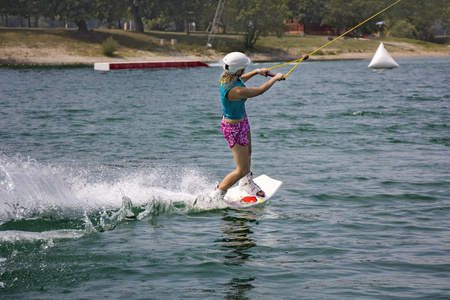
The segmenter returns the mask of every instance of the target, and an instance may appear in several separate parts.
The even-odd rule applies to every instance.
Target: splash
[[[221,58],[219,61],[213,62],[208,63],[209,66],[212,67],[221,67],[223,66],[223,62]]]
[[[18,156],[13,158],[0,155],[0,225],[25,220],[83,220],[86,233],[113,229],[125,219],[145,220],[155,215],[176,213],[185,214],[193,213],[224,207],[223,203],[212,203],[205,195],[211,190],[213,185],[200,170],[194,167],[187,168],[171,167],[116,167],[101,165],[44,165],[34,160]]]
[[[0,224],[7,222],[25,219],[44,218],[63,219],[68,217],[79,208],[72,204],[77,202],[69,189],[51,168],[42,166],[30,159],[24,159],[20,157],[10,158],[0,156]]]

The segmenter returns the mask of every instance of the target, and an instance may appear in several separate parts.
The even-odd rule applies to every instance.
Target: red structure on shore
[[[334,31],[332,27],[327,25],[321,25],[317,23],[311,22],[304,23],[299,21],[298,19],[291,18],[285,22],[285,24],[288,28],[287,32],[290,33],[296,33],[304,35],[304,34],[325,35],[333,35]]]

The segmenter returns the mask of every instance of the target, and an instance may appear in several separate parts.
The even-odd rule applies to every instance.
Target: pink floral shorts
[[[230,124],[225,121],[225,118],[222,119],[221,128],[222,132],[230,147],[230,148],[234,148],[233,147],[236,143],[243,146],[247,146],[249,142],[248,139],[247,134],[250,130],[250,126],[248,121],[247,114],[246,114],[243,121],[235,124]]]

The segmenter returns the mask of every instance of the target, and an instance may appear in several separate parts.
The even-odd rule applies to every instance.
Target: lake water
[[[265,174],[285,182],[277,194],[264,205],[241,211],[229,209],[222,203],[212,203],[203,197],[235,166],[231,152],[220,131],[221,111],[217,81],[222,71],[218,63],[206,68],[114,71],[102,72],[91,69],[0,69],[0,299],[327,299],[450,299],[450,57],[430,59],[398,59],[399,68],[381,71],[368,69],[369,60],[313,62],[305,61],[283,82],[279,82],[265,94],[247,102],[253,141],[252,169],[255,175]],[[259,76],[246,83],[249,87],[262,84],[266,79]],[[249,69],[275,66],[274,62],[250,65]],[[279,70],[285,74],[289,67]]]

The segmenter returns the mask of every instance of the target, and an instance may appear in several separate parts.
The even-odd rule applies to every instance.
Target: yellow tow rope
[[[306,58],[306,59],[310,56],[337,40],[348,33],[377,16],[387,10],[401,1],[402,0],[399,0],[394,3],[390,5],[374,15],[342,34],[336,38],[327,43],[326,44],[307,55],[306,57],[306,55],[300,59],[299,59],[279,65],[270,68],[267,70],[270,70],[290,64],[297,62],[297,63],[287,74],[283,76],[283,80],[284,79]]]

